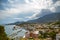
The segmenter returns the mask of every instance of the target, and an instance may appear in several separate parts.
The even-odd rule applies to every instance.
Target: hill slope
[[[42,23],[53,22],[59,20],[60,20],[60,13],[52,13],[47,15],[46,15],[37,19],[28,21],[28,22],[33,23]]]

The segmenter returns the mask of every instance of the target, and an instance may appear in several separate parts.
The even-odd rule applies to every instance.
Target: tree
[[[52,39],[53,40],[54,40],[56,36],[56,32],[52,31],[53,32],[48,33]]]
[[[0,25],[0,40],[8,40],[7,36],[4,29],[4,28],[5,27]]]

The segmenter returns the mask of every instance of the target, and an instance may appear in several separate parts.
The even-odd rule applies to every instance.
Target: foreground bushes
[[[7,36],[4,29],[4,28],[5,27],[0,25],[0,40],[8,40]]]

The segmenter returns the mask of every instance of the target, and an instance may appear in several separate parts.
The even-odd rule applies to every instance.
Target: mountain
[[[21,22],[19,21],[16,22],[7,24],[5,25],[17,25],[23,23],[24,21]]]
[[[59,20],[60,20],[60,13],[52,13],[47,15],[46,15],[37,19],[28,21],[28,22],[33,23],[42,23],[53,22]]]
[[[22,21],[23,22],[18,21],[13,23],[6,24],[9,25],[18,25],[24,23],[45,23],[58,21],[60,20],[60,13],[52,13],[50,14],[49,12],[49,14],[42,16],[41,15],[38,19],[30,20],[26,22]]]

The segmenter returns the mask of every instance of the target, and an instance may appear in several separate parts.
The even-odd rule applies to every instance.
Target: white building
[[[60,40],[60,33],[58,34],[56,34],[56,40]]]

